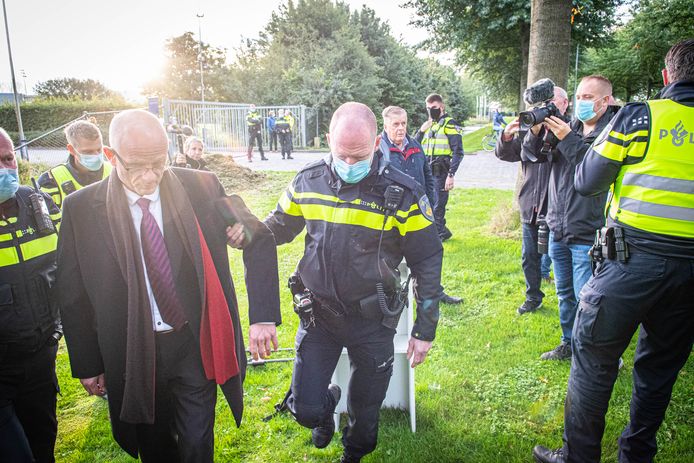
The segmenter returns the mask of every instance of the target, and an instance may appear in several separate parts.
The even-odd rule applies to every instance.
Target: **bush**
[[[18,163],[19,179],[20,185],[33,186],[31,179],[33,177],[37,179],[44,172],[48,170],[50,166],[44,163],[36,162],[32,163],[25,161],[20,160]]]
[[[501,202],[495,210],[489,222],[489,229],[490,233],[503,238],[520,238],[520,214],[518,209],[514,206],[513,201],[510,202]]]

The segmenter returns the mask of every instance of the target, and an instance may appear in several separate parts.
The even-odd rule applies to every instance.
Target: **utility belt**
[[[626,262],[629,258],[629,248],[625,240],[623,227],[603,227],[596,231],[596,235],[594,243],[590,251],[591,260],[594,268],[597,263],[602,262],[606,259],[613,260],[617,260],[621,262]]]
[[[383,292],[381,287],[371,295],[361,299],[358,304],[348,306],[319,298],[304,286],[299,275],[296,272],[289,277],[288,285],[293,295],[293,307],[295,312],[299,317],[303,326],[307,328],[315,325],[316,316],[329,317],[358,316],[367,319],[378,321],[384,326],[395,330],[403,310],[408,304],[408,297],[409,278],[401,288],[390,293]]]
[[[451,159],[450,155],[442,155],[440,156],[431,156],[430,159],[431,159],[430,164],[433,176],[443,176],[448,175],[450,169]]]

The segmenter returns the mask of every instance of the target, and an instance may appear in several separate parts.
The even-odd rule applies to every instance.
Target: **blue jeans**
[[[541,260],[541,270],[540,270],[542,279],[543,278],[549,278],[550,276],[550,269],[552,262],[551,258],[550,258],[549,254],[543,254]]]
[[[554,264],[554,270],[556,290],[559,303],[559,315],[562,332],[562,342],[571,342],[571,335],[578,305],[580,291],[591,276],[591,262],[588,253],[592,245],[582,244],[569,244],[559,241],[554,241],[552,233],[550,231],[549,246],[549,254]]]

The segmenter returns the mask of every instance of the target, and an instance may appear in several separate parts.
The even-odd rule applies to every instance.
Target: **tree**
[[[419,17],[413,24],[429,29],[433,37],[426,44],[435,51],[455,50],[457,62],[486,84],[488,89],[496,93],[499,98],[511,97],[520,102],[520,95],[526,86],[528,50],[530,38],[530,14],[531,0],[408,0],[406,5],[415,8]],[[613,25],[615,8],[626,0],[573,0],[576,9],[571,30],[571,40],[584,46],[598,46],[608,38]],[[549,17],[541,18],[552,22],[555,18]]]
[[[201,51],[199,43],[192,32],[186,32],[180,36],[167,40],[165,47],[167,51],[167,60],[163,77],[144,86],[144,93],[176,99],[201,99],[200,56],[203,64],[203,73],[205,89],[205,99],[214,101],[218,100],[223,88],[222,80],[226,69],[226,50],[213,47],[203,42]]]
[[[52,79],[36,84],[34,90],[39,97],[46,98],[71,99],[80,99],[84,100],[105,99],[121,96],[109,89],[102,83],[92,79],[61,78],[59,79]]]
[[[542,78],[551,78],[557,86],[566,88],[567,84],[571,30],[570,20],[571,16],[571,4],[564,0],[532,0],[528,66],[528,73],[527,82],[531,84]]]

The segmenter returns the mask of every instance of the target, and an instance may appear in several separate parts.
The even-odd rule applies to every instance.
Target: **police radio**
[[[36,226],[37,231],[40,236],[46,236],[57,232],[50,217],[48,209],[46,205],[45,200],[40,191],[36,182],[35,178],[32,177],[32,182],[35,190],[29,197],[30,202]]]
[[[401,202],[404,190],[403,188],[397,185],[389,185],[386,189],[384,196],[385,200],[384,204],[384,208],[386,211],[386,216],[391,215],[396,213]]]

